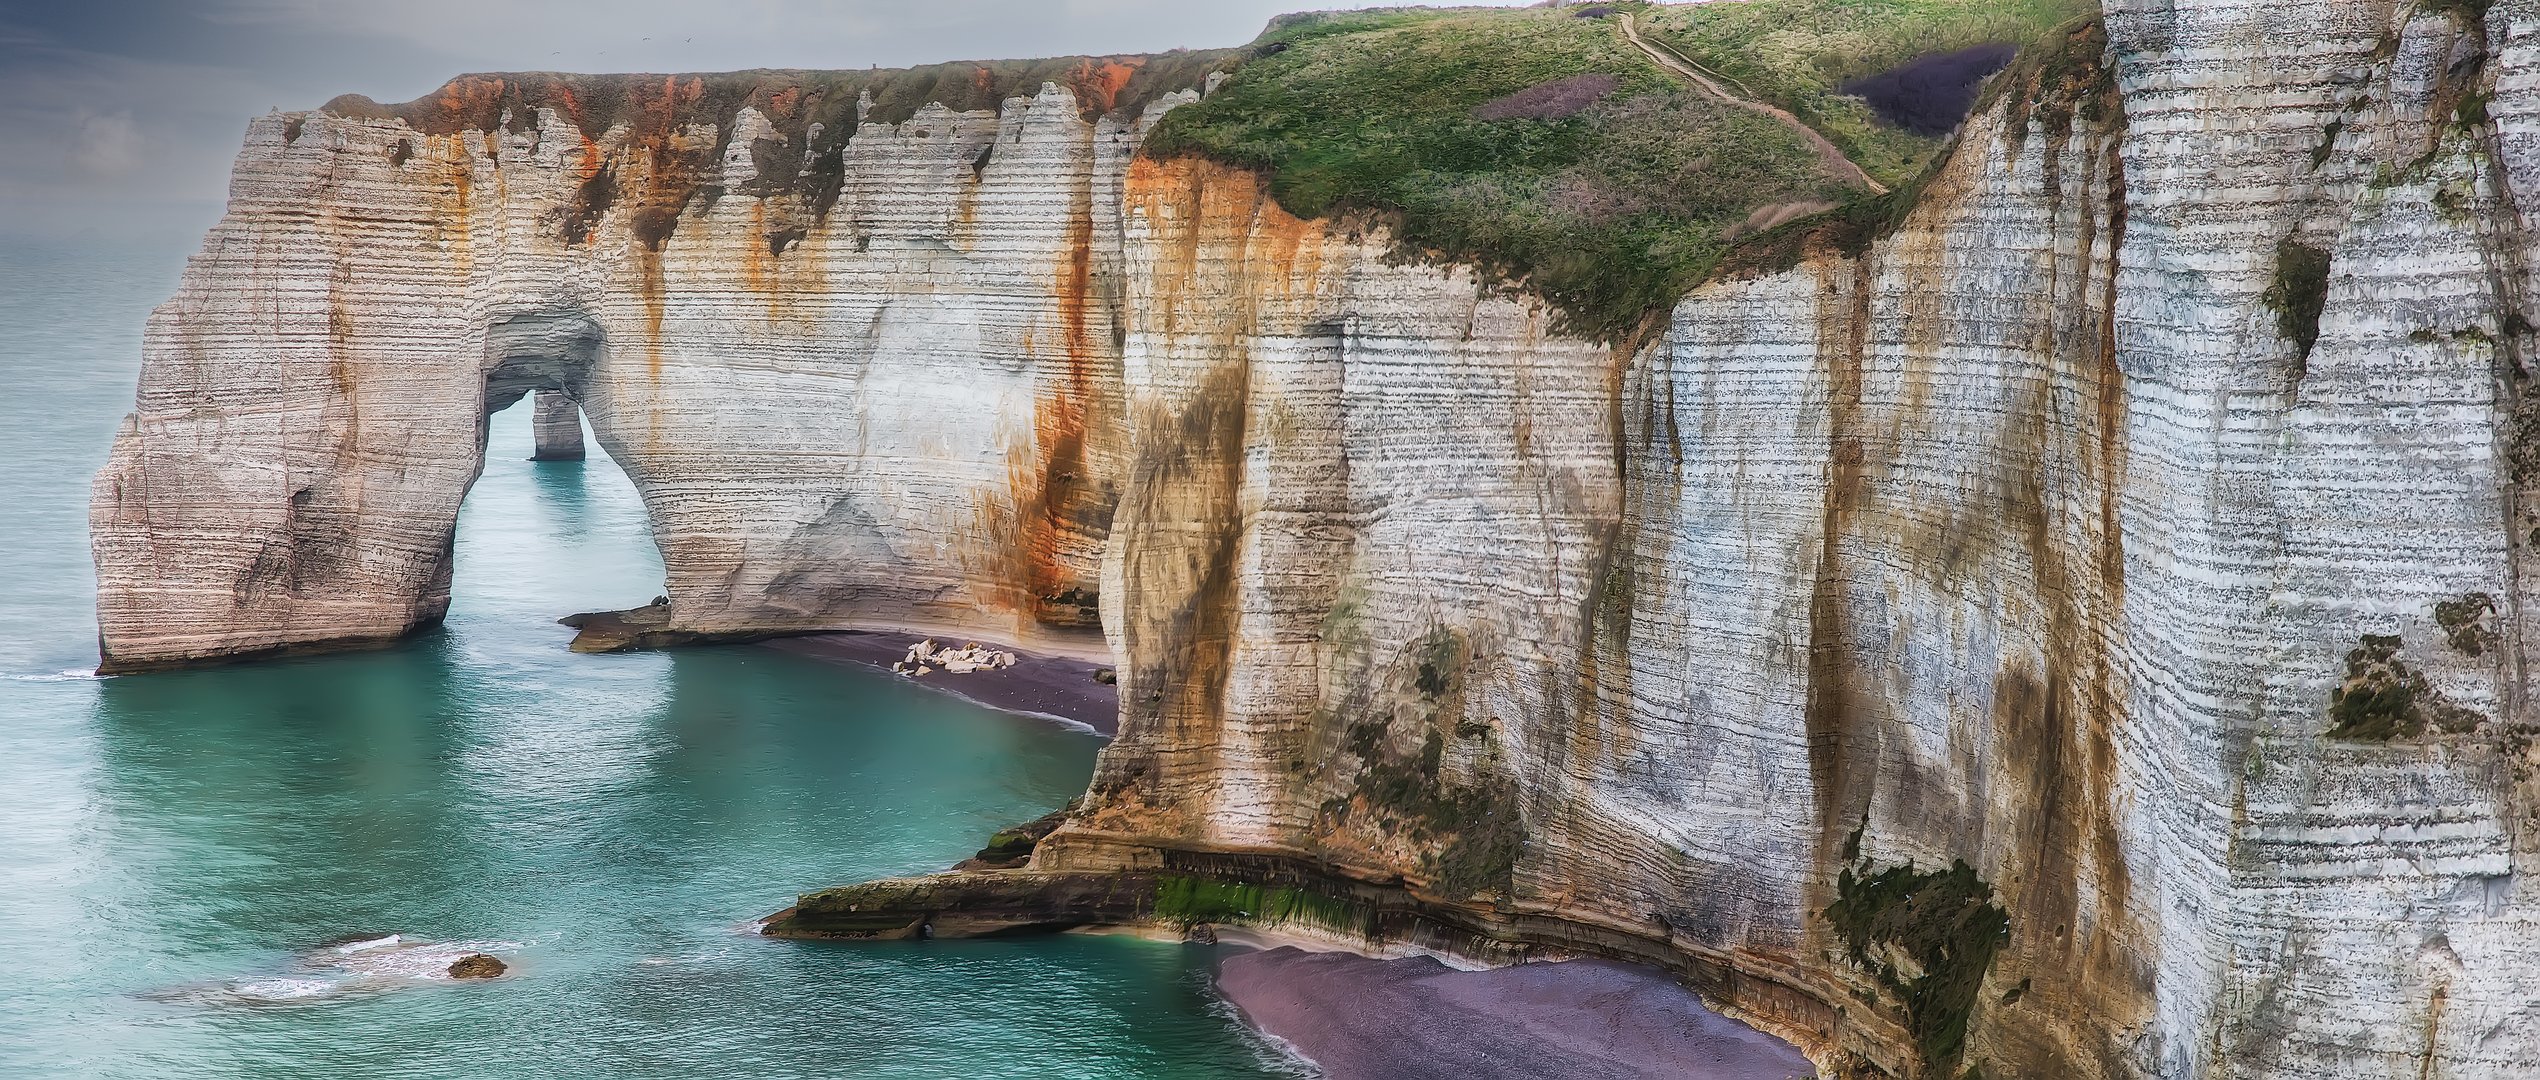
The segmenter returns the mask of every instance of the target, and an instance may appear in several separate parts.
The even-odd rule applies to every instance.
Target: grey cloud
[[[66,157],[73,171],[92,178],[120,177],[141,163],[142,140],[130,110],[105,115],[84,114],[76,118],[76,129]]]

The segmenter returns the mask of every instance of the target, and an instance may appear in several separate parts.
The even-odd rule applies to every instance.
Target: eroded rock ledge
[[[1305,853],[1158,846],[1149,839],[1074,831],[1045,840],[1034,867],[1056,864],[1066,869],[973,869],[871,882],[807,894],[762,924],[767,936],[807,940],[880,941],[1007,936],[1105,927],[1204,937],[1214,926],[1304,931],[1377,947],[1396,943],[1493,964],[1590,955],[1668,970],[1711,1001],[1734,1003],[1738,1017],[1824,1055],[1838,1045],[1893,1048],[1908,1043],[1900,1019],[1848,1016],[1824,1003],[1837,997],[1834,986],[1809,986],[1805,972],[1766,965],[1759,958],[1710,953],[1696,943],[1673,940],[1666,927],[1591,921],[1548,905],[1453,901],[1377,867],[1335,865]],[[1911,1074],[1906,1059],[1858,1065],[1891,1075]],[[1876,1025],[1869,1037],[1843,1038],[1846,1025]]]

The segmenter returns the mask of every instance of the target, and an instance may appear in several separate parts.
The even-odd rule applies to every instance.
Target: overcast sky
[[[1286,10],[1377,5],[1347,0],[0,0],[0,147],[0,234],[63,234],[94,228],[110,234],[196,236],[219,215],[228,167],[249,118],[275,108],[305,110],[347,91],[391,103],[419,97],[457,73],[516,70],[681,72],[753,68],[857,68],[968,60],[1231,46],[1251,39],[1272,15]]]

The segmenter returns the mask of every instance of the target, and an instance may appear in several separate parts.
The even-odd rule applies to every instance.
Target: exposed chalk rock
[[[481,418],[539,389],[571,395],[646,501],[667,568],[673,637],[865,623],[966,628],[1020,642],[1096,633],[1099,563],[1120,473],[1118,185],[1139,133],[1175,96],[1130,100],[1142,57],[1065,68],[1121,106],[1106,113],[1057,82],[1033,83],[989,112],[926,104],[898,123],[868,122],[827,152],[812,91],[772,74],[623,81],[624,119],[585,115],[571,89],[526,77],[470,77],[411,107],[346,106],[255,120],[236,168],[229,211],[149,328],[139,404],[98,484],[93,520],[106,670],[390,640],[443,617],[456,510],[481,461]]]
[[[456,126],[358,108],[259,119],[238,164],[232,208],[150,328],[142,387],[93,506],[106,666],[121,670],[396,637],[446,609],[450,535],[489,411],[536,390],[569,391],[642,492],[669,570],[669,604],[618,620],[631,640],[877,623],[1017,640],[1102,629],[1116,658],[1123,724],[1081,809],[1030,848],[1028,869],[889,884],[882,914],[848,889],[794,913],[807,932],[881,937],[1158,918],[1170,875],[1241,875],[1244,889],[1319,888],[1486,951],[1535,944],[1660,961],[1829,1067],[1905,1076],[2520,1077],[2540,1072],[2540,766],[2532,742],[2533,405],[2526,399],[2540,253],[2519,206],[2540,205],[2540,1],[2395,6],[2284,0],[2108,0],[2106,20],[2001,76],[1907,215],[1881,237],[1828,223],[1690,293],[1637,351],[1561,338],[1543,306],[1461,269],[1401,260],[1374,225],[1292,218],[1249,173],[1133,152],[1170,97],[1112,110],[1083,84],[1018,87],[993,110],[928,106],[858,126],[833,159],[772,93],[720,115],[589,131],[552,104]],[[2364,659],[2459,711],[2385,742],[2331,737],[2330,703],[2366,634],[2399,644]],[[680,100],[680,79],[621,88]]]
[[[534,397],[533,438],[533,461],[580,461],[586,457],[579,405],[561,389],[541,389]]]

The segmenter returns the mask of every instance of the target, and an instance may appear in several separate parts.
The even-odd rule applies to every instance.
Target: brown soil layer
[[[1478,971],[1457,971],[1428,956],[1383,961],[1346,953],[1316,953],[1286,948],[1236,953],[1221,961],[1217,986],[1251,1023],[1315,1062],[1329,1079],[1454,1077],[1472,1080],[1663,1077],[1702,1080],[1784,1080],[1815,1075],[1811,1063],[1792,1046],[1707,1009],[1691,991],[1655,969],[1597,960],[1529,964]]]
[[[1011,668],[956,674],[939,669],[925,676],[907,677],[906,681],[997,710],[1056,717],[1086,725],[1107,738],[1117,733],[1119,708],[1116,686],[1096,681],[1095,674],[1105,666],[1084,660],[1033,653],[983,639],[935,636],[938,645],[959,646],[972,642],[1014,653],[1019,662]],[[764,643],[766,647],[834,662],[863,665],[884,673],[923,637],[902,632],[846,631],[781,638]]]

